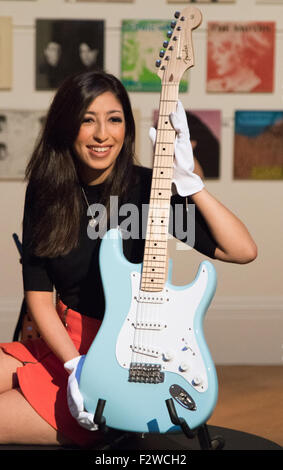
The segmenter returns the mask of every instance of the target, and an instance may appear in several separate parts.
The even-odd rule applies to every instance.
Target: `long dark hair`
[[[80,181],[76,158],[74,154],[73,147],[86,111],[89,106],[95,98],[105,92],[109,91],[113,93],[122,105],[125,118],[126,129],[124,143],[119,156],[111,173],[105,183],[101,203],[107,207],[111,194],[118,195],[121,201],[127,192],[130,183],[134,160],[135,126],[132,110],[128,95],[122,83],[113,75],[99,71],[92,71],[71,76],[64,81],[58,90],[49,109],[44,127],[26,169],[26,175],[32,196],[33,232],[32,248],[35,255],[42,257],[55,257],[61,255],[65,255],[77,246],[83,205]]]

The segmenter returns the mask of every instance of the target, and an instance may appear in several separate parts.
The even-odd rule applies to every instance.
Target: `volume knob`
[[[202,378],[199,376],[194,376],[192,383],[194,386],[198,386],[202,384]]]
[[[163,357],[166,362],[167,360],[167,362],[172,360],[174,356],[172,351],[170,350],[168,350],[164,352]]]
[[[186,372],[189,368],[189,364],[185,362],[182,362],[179,367],[180,371],[182,372]]]

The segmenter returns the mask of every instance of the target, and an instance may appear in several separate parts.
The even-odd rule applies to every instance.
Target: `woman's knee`
[[[2,348],[0,348],[0,394],[6,391],[17,387],[18,385],[17,372],[17,368],[23,366],[22,362],[10,355],[4,352]]]

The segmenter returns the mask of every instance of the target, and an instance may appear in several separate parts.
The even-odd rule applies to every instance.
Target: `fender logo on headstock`
[[[190,62],[191,58],[189,55],[189,50],[188,45],[184,45],[183,51],[182,51],[185,55],[184,59],[183,59],[186,64],[189,62]]]

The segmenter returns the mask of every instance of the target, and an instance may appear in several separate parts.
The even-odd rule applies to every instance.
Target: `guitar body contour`
[[[103,323],[87,354],[82,369],[79,385],[87,411],[94,413],[99,399],[107,400],[103,414],[109,427],[142,433],[151,432],[163,433],[180,429],[173,426],[168,413],[165,400],[173,397],[177,415],[184,418],[192,430],[204,423],[210,416],[216,404],[218,387],[215,368],[203,335],[202,324],[205,313],[215,292],[216,284],[216,274],[213,266],[208,260],[201,263],[194,282],[186,286],[175,286],[171,284],[171,267],[163,294],[158,293],[156,304],[148,301],[150,296],[143,292],[144,302],[139,297],[139,278],[143,264],[131,264],[123,255],[122,241],[119,230],[113,229],[106,233],[100,248],[100,265],[103,284],[105,289],[106,307]],[[162,380],[158,383],[147,382],[150,372],[141,372],[140,377],[131,377],[140,381],[129,381],[131,364],[138,364],[141,357],[143,363],[159,369]],[[179,386],[187,395],[182,405]],[[153,371],[152,375],[154,381],[159,372]],[[145,349],[144,355],[138,352],[139,347]],[[139,325],[134,321],[136,317],[139,321]]]
[[[175,132],[170,122],[170,113],[176,110],[180,80],[185,70],[194,64],[191,33],[201,22],[201,14],[195,7],[189,6],[181,13],[175,12],[174,32],[169,42],[162,43],[166,50],[161,53],[162,60],[156,61],[162,83],[149,208],[143,262],[138,265],[130,263],[123,255],[122,240],[118,229],[108,231],[102,241],[99,261],[106,302],[106,309],[102,325],[86,356],[79,380],[79,384],[86,410],[95,414],[99,400],[106,401],[103,413],[107,426],[126,431],[144,433],[149,432],[166,433],[181,428],[172,424],[166,402],[175,405],[177,416],[184,419],[192,430],[200,426],[210,417],[216,403],[218,386],[215,368],[204,338],[202,323],[216,287],[216,275],[213,265],[207,261],[201,262],[194,282],[185,286],[174,286],[171,282],[171,266],[167,275],[167,249],[173,167]]]

